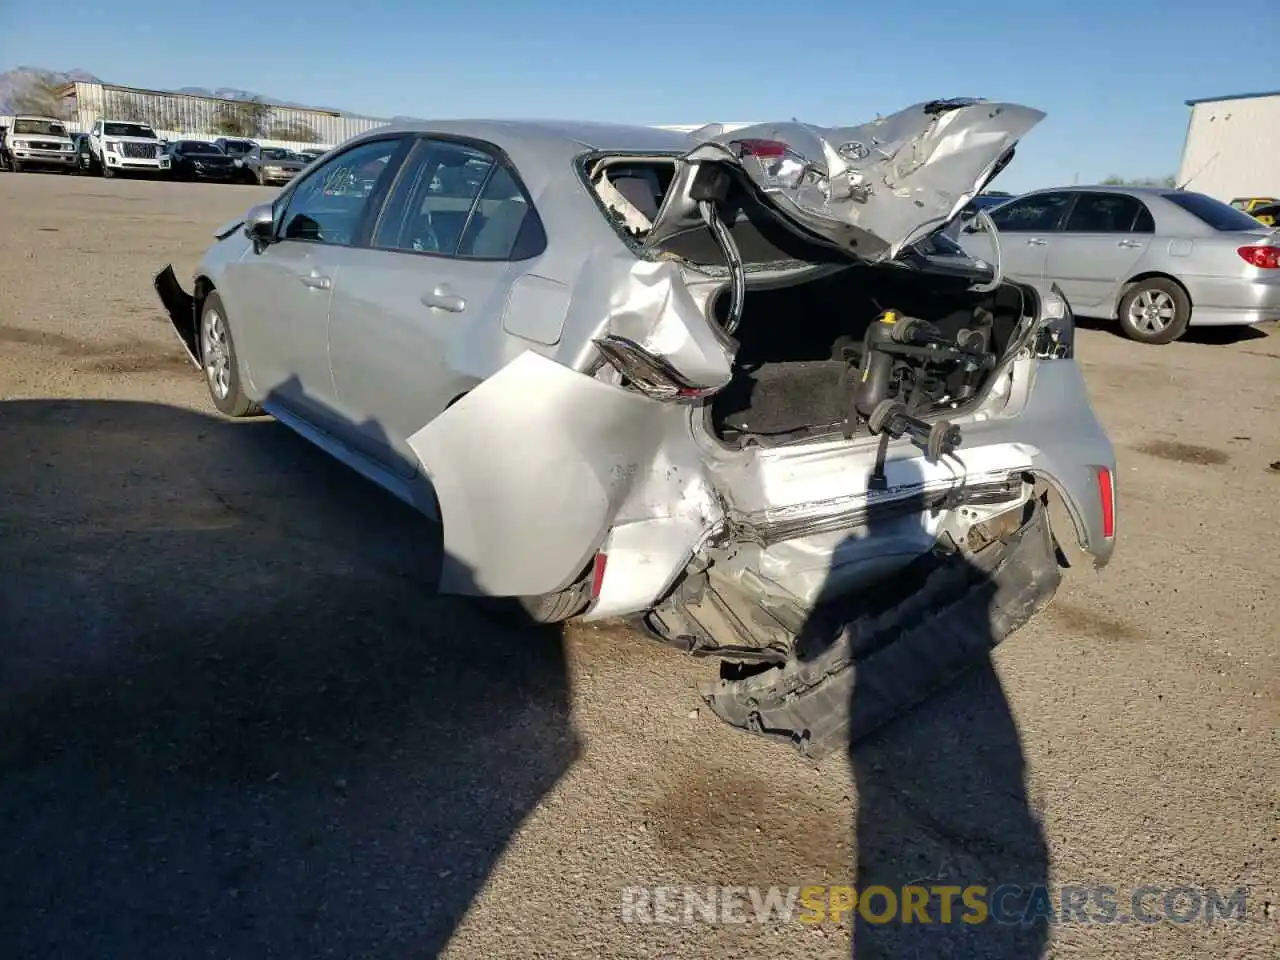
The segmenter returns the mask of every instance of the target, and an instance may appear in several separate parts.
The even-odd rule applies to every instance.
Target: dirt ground
[[[0,677],[0,956],[9,957],[534,957],[850,957],[850,923],[622,923],[622,888],[658,885],[808,885],[852,879],[855,860],[908,882],[1104,884],[1127,895],[1141,885],[1249,888],[1245,921],[1052,924],[1037,931],[995,924],[858,929],[856,957],[1272,957],[1280,950],[1280,722],[1276,535],[1280,512],[1280,335],[1274,327],[1193,337],[1161,349],[1130,344],[1099,325],[1081,332],[1078,350],[1096,406],[1119,451],[1121,543],[1107,570],[1073,569],[1053,606],[962,681],[887,729],[848,760],[813,767],[787,748],[732,731],[698,708],[696,684],[714,669],[617,627],[501,631],[462,602],[432,597],[427,583],[438,545],[435,529],[271,421],[220,421],[161,314],[150,278],[170,260],[185,283],[216,226],[271,194],[259,188],[0,174]]]

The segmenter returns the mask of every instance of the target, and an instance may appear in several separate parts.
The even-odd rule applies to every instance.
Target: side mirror
[[[255,252],[261,253],[262,248],[274,241],[274,212],[271,204],[261,204],[253,207],[246,213],[244,220],[244,233],[253,243]]]

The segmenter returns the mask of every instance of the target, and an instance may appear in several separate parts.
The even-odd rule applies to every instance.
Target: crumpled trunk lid
[[[858,126],[824,127],[794,121],[762,124],[726,131],[714,124],[689,134],[701,143],[677,162],[677,174],[644,241],[649,252],[680,256],[682,236],[706,229],[697,202],[690,193],[701,168],[711,163],[727,168],[756,204],[763,205],[783,227],[831,256],[832,249],[869,263],[889,260],[950,221],[1006,165],[1018,140],[1046,115],[1041,111],[1015,104],[965,99],[922,103]]]

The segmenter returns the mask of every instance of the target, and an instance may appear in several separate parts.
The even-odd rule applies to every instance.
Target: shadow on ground
[[[984,531],[988,545],[968,560],[956,552],[945,559],[921,557],[880,585],[819,606],[802,631],[799,643],[806,659],[823,664],[824,650],[839,649],[854,661],[847,680],[849,752],[857,798],[854,877],[859,902],[853,914],[854,960],[957,957],[967,960],[1035,960],[1048,947],[1048,916],[1032,891],[1048,888],[1048,852],[1043,827],[1027,796],[1025,758],[1017,727],[991,658],[992,648],[1046,605],[1059,584],[1058,559],[1043,510],[1030,505]],[[866,536],[878,539],[880,553],[901,544],[905,553],[919,533],[917,514],[871,512]],[[859,555],[856,538],[835,557]],[[910,896],[922,909],[909,911]]]
[[[1191,326],[1177,342],[1207,345],[1228,345],[1267,338],[1276,327],[1274,323],[1266,323],[1254,326]],[[1076,323],[1079,328],[1107,332],[1123,338],[1117,320],[1077,316]]]
[[[577,754],[560,636],[549,627],[498,628],[466,604],[431,596],[439,561],[437,528],[271,421],[229,422],[153,403],[11,401],[0,408],[0,730],[0,816],[6,850],[0,864],[0,923],[7,956],[219,957],[433,955],[441,949],[520,823],[568,768]]]

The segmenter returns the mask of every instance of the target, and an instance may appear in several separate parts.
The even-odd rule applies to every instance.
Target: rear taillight
[[[1099,466],[1097,473],[1103,537],[1111,540],[1115,534],[1115,494],[1113,474],[1109,468]]]
[[[705,385],[692,383],[663,358],[654,355],[627,338],[609,335],[593,341],[601,354],[625,379],[625,385],[653,399],[680,402],[696,402],[712,395],[727,384]]]
[[[1237,248],[1237,252],[1241,258],[1253,266],[1264,269],[1280,269],[1280,247],[1267,245],[1248,245]]]
[[[742,139],[731,142],[738,147],[742,155],[750,155],[762,158],[780,158],[787,154],[789,149],[786,142],[763,139]]]
[[[1075,325],[1074,317],[1069,304],[1061,290],[1056,283],[1051,286],[1050,292],[1041,297],[1041,317],[1043,322],[1034,344],[1036,356],[1048,358],[1071,358],[1074,354]]]

